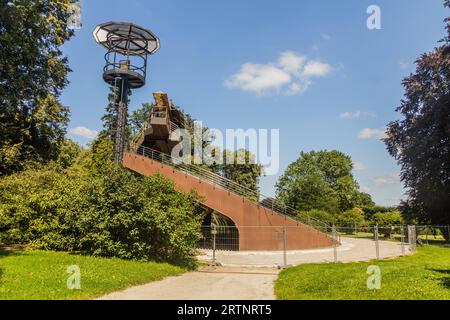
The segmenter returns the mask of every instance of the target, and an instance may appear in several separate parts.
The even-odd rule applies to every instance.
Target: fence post
[[[284,262],[283,260],[284,266],[285,267],[287,267],[287,231],[286,226],[283,226],[283,256]]]
[[[333,247],[334,259],[334,263],[337,263],[338,261],[337,243],[338,242],[337,229],[335,225],[333,225],[332,229]]]
[[[212,230],[213,236],[213,263],[215,266],[216,262],[216,238],[217,232],[216,225],[213,225],[213,232]]]
[[[448,239],[449,243],[450,243],[450,225],[447,226],[448,232],[448,237],[449,241]]]
[[[374,228],[374,235],[376,251],[376,259],[379,260],[380,260],[379,242],[379,228],[377,224]]]
[[[402,256],[406,255],[405,254],[405,232],[403,224],[401,227],[401,244]]]
[[[415,253],[417,250],[417,231],[416,226],[408,226],[408,234],[409,244],[412,252]]]

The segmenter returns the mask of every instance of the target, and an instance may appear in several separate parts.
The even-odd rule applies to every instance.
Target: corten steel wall
[[[329,247],[333,245],[333,240],[325,234],[311,227],[299,223],[292,219],[283,216],[267,208],[260,206],[256,203],[220,188],[166,165],[148,158],[131,153],[124,153],[123,166],[143,175],[148,176],[159,173],[166,178],[173,181],[177,189],[183,192],[188,192],[194,189],[198,194],[206,199],[203,204],[210,208],[223,214],[233,220],[239,230],[240,250],[282,250],[285,244],[284,237],[279,236],[283,226],[289,227],[289,232],[286,233],[286,244],[287,250],[296,250]],[[251,227],[260,226],[265,228],[255,228],[251,231],[247,228],[238,227]],[[268,227],[272,227],[274,232],[267,232]]]

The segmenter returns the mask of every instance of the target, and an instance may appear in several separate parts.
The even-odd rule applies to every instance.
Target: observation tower
[[[115,138],[115,145],[114,158],[116,163],[122,162],[126,141],[125,133],[127,121],[127,115],[128,101],[133,89],[138,89],[145,85],[147,72],[148,56],[153,54],[160,49],[160,41],[158,37],[149,30],[135,24],[126,22],[107,22],[97,26],[93,32],[93,36],[98,44],[104,47],[107,51],[105,55],[105,65],[103,69],[103,77],[104,81],[114,88],[115,102],[117,105],[117,114]]]

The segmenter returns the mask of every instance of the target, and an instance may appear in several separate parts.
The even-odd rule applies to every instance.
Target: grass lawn
[[[132,286],[159,280],[168,276],[179,275],[187,270],[167,264],[126,261],[118,259],[107,259],[53,252],[35,251],[16,251],[10,252],[0,251],[0,300],[44,300],[91,299]],[[80,267],[81,275],[81,290],[69,290],[66,283],[70,275],[67,271],[68,266],[76,265]]]
[[[425,244],[438,245],[442,245],[446,243],[446,239],[443,236],[439,235],[419,235],[419,239]],[[343,238],[350,238],[373,239],[374,237],[373,233],[372,233],[356,232],[358,233],[350,234],[340,233],[339,236]],[[392,238],[387,238],[382,235],[384,234],[380,234],[379,239],[383,241],[401,242],[403,237],[399,234],[392,234]]]
[[[363,263],[333,264],[316,264],[304,265],[287,269],[280,274],[275,286],[277,298],[281,300],[375,300],[450,300],[450,248],[430,246],[420,248],[417,254],[396,259]],[[380,266],[382,276],[382,285],[381,290],[368,290],[367,285],[367,268],[372,265]]]

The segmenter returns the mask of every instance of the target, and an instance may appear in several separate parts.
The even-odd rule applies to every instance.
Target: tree
[[[202,168],[218,174],[243,186],[255,192],[254,194],[248,196],[248,198],[254,201],[259,201],[259,179],[264,174],[263,166],[254,162],[255,157],[250,151],[241,149],[236,151],[226,150],[216,150],[216,152],[222,153],[222,164],[215,163],[208,165],[201,165]],[[216,137],[211,132],[208,127],[203,126],[202,131],[198,130],[195,130],[195,119],[188,114],[185,114],[185,126],[191,137],[191,141],[200,140],[202,141],[202,150],[204,150],[210,146]],[[194,155],[195,151],[193,143],[192,144],[191,155]],[[227,163],[227,159],[233,159],[233,163]],[[195,134],[201,134],[201,137],[196,137]]]
[[[110,91],[108,95],[108,103],[105,109],[105,113],[102,118],[103,125],[103,129],[100,133],[99,136],[103,138],[107,138],[111,141],[115,142],[117,123],[117,108],[118,106],[115,100],[116,95],[115,88],[111,86]]]
[[[325,211],[321,210],[313,210],[306,212],[306,215],[316,219],[327,223],[330,225],[334,224],[336,221],[335,217],[331,214]]]
[[[248,198],[254,201],[259,201],[259,180],[263,173],[263,167],[260,165],[255,163],[254,157],[249,150],[240,150],[233,152],[226,150],[223,153],[224,160],[223,161],[223,165],[214,164],[210,166],[210,170],[228,179],[233,181],[246,188],[252,191],[255,191],[254,194],[249,194]],[[226,158],[234,159],[234,163],[231,164],[226,162]]]
[[[279,180],[276,186],[277,192],[277,197],[288,205],[302,211],[309,211],[314,209],[323,210],[334,214],[354,208],[358,202],[360,193],[358,184],[352,175],[353,163],[350,157],[338,151],[313,151],[309,153],[302,152],[298,160],[288,166],[287,170]]]
[[[67,22],[70,15],[70,7],[73,0],[0,0],[0,59],[0,176],[23,169],[27,161],[42,162],[56,159],[65,136],[69,113],[68,108],[62,105],[58,100],[62,90],[68,84],[67,75],[70,70],[67,58],[63,56],[60,47],[73,36],[73,31],[69,29]]]
[[[347,226],[348,227],[354,227],[355,225],[360,226],[364,224],[365,222],[363,209],[355,208],[354,209],[348,210],[338,215],[338,222]]]
[[[80,155],[83,150],[83,148],[75,142],[69,139],[66,139],[61,146],[59,155],[56,161],[57,165],[62,169],[66,169],[70,167],[76,162]]]
[[[397,110],[402,116],[401,120],[391,122],[388,126],[386,142],[388,151],[398,162],[401,166],[401,178],[407,188],[408,200],[402,204],[402,210],[408,219],[427,224],[450,224],[450,80],[450,18],[446,19],[447,27],[447,36],[441,41],[442,45],[431,52],[424,54],[416,61],[417,67],[415,73],[410,75],[403,80],[403,85],[405,89],[405,96]],[[450,8],[450,1],[446,0],[444,5]]]
[[[378,213],[374,214],[371,219],[371,224],[375,226],[376,225],[380,227],[379,232],[383,234],[385,238],[390,238],[395,231],[395,226],[401,226],[405,223],[401,213],[398,211],[389,211],[391,212]]]
[[[142,128],[145,124],[145,123],[149,121],[150,115],[151,110],[153,106],[153,104],[147,103],[143,103],[141,107],[141,108],[138,109],[132,112],[132,113],[129,120],[131,131],[134,136],[137,135]]]
[[[375,207],[376,205],[372,198],[370,194],[362,192],[360,194],[359,192],[358,206],[361,206],[362,208],[369,209]]]

